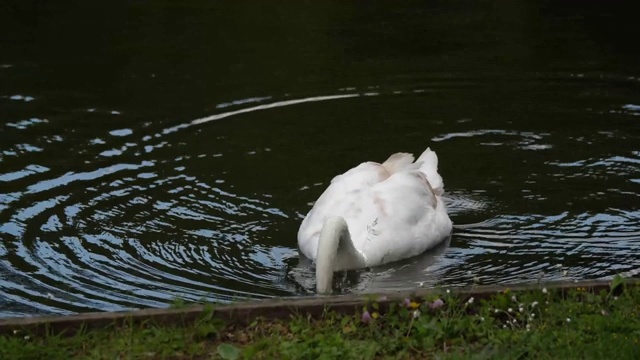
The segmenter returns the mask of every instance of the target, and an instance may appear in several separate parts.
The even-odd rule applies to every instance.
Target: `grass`
[[[640,359],[640,285],[623,285],[616,279],[611,290],[595,294],[580,288],[568,291],[540,289],[515,293],[506,290],[482,300],[457,296],[444,291],[420,302],[410,299],[383,309],[373,299],[354,314],[342,315],[328,311],[319,320],[298,315],[286,320],[272,321],[257,320],[248,326],[242,328],[222,323],[213,316],[213,310],[207,311],[196,324],[159,327],[152,324],[115,326],[111,328],[85,332],[70,337],[55,335],[36,337],[20,332],[0,337],[0,359],[250,359],[537,359]]]

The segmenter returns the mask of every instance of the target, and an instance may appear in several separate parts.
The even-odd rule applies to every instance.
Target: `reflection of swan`
[[[419,287],[434,287],[442,282],[448,263],[442,262],[444,254],[449,247],[451,237],[449,236],[439,244],[419,255],[411,258],[368,269],[358,269],[341,272],[334,275],[334,289],[344,293],[356,292],[361,293],[381,293],[397,291],[409,291]],[[296,255],[288,260],[287,265],[286,276],[283,287],[292,293],[307,294],[314,292],[316,287],[315,274],[312,261],[305,257]]]
[[[418,255],[438,244],[450,234],[452,226],[442,199],[443,181],[437,171],[437,155],[428,148],[415,163],[413,155],[406,153],[395,153],[383,163],[366,162],[334,178],[302,222],[298,234],[298,244],[303,255],[316,261],[316,288],[319,293],[331,292],[334,271],[362,268],[380,265]]]
[[[368,293],[376,293],[396,291],[409,291],[419,287],[435,287],[441,282],[448,263],[447,259],[443,259],[445,251],[449,248],[451,237],[449,236],[438,245],[418,256],[391,264],[389,264],[372,269],[371,276],[362,278],[357,287],[358,291]]]

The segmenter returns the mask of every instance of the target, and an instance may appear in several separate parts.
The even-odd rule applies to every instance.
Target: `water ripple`
[[[340,275],[341,292],[375,292],[437,285],[464,286],[477,280],[488,283],[608,277],[615,272],[637,273],[640,264],[635,255],[640,251],[640,211],[629,201],[638,197],[640,153],[636,145],[640,135],[631,131],[622,136],[606,126],[568,134],[553,127],[512,128],[460,114],[444,122],[437,117],[393,123],[402,139],[389,139],[387,127],[378,128],[329,111],[338,106],[368,111],[379,106],[404,108],[407,101],[423,104],[444,88],[452,93],[483,85],[468,80],[417,88],[345,87],[335,95],[300,97],[257,96],[222,102],[215,107],[219,113],[176,124],[131,126],[119,121],[103,132],[88,131],[81,136],[60,132],[54,117],[12,121],[0,130],[18,134],[37,134],[37,140],[16,137],[12,143],[1,144],[3,170],[0,174],[0,235],[0,308],[0,316],[166,306],[173,299],[229,301],[244,297],[256,298],[314,293],[313,267],[297,256],[295,235],[299,222],[333,175],[363,158],[400,149],[419,151],[428,137],[442,158],[440,166],[447,184],[445,199],[455,226],[453,236],[434,250],[407,261],[366,271],[355,271]],[[208,122],[259,115],[269,119],[247,126],[225,121],[214,126]],[[128,116],[126,111],[90,109],[91,116],[107,119]],[[316,120],[305,122],[310,131],[287,118],[290,111]],[[287,137],[265,136],[273,127],[299,132]],[[634,115],[635,107],[624,105],[625,116]],[[464,149],[476,149],[471,155]]]

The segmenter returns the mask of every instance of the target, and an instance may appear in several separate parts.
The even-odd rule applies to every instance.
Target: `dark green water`
[[[545,280],[607,278],[617,273],[640,274],[640,49],[637,45],[640,25],[632,8],[565,2],[385,2],[306,2],[281,7],[260,2],[183,1],[179,6],[166,2],[131,1],[118,5],[57,4],[28,1],[2,7],[0,16],[0,317],[165,306],[174,298],[219,300],[313,294],[314,281],[311,269],[298,262],[296,232],[302,218],[333,176],[365,160],[383,160],[394,151],[420,152],[428,146],[437,151],[455,230],[449,242],[425,256],[382,268],[348,274],[342,285],[342,292],[382,291],[440,284],[450,286],[468,285],[478,276],[484,284]]]

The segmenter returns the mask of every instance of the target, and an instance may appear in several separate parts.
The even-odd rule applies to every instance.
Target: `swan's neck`
[[[330,293],[332,289],[333,274],[335,270],[344,270],[352,268],[357,268],[365,266],[364,258],[355,248],[352,242],[346,222],[341,216],[327,218],[324,224],[319,239],[316,258],[316,269],[317,293]]]

